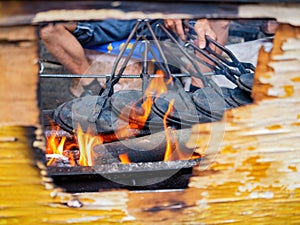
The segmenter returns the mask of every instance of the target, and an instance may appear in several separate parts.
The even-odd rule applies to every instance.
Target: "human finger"
[[[182,20],[180,19],[176,20],[174,20],[176,32],[175,33],[179,36],[181,40],[185,41],[186,40],[183,27],[182,22]]]
[[[166,28],[174,32],[175,33],[176,32],[175,27],[175,23],[173,19],[165,19],[164,22]]]
[[[206,19],[198,19],[196,23],[194,28],[197,35],[198,40],[198,44],[201,49],[205,48],[206,44],[206,35],[210,36],[212,39],[216,40],[217,38],[217,37],[214,31],[211,27],[209,21]]]
[[[177,35],[184,41],[186,40],[184,33],[183,27],[181,19],[165,19],[164,21],[166,28],[172,31]]]

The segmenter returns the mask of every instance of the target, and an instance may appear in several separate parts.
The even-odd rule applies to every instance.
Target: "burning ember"
[[[51,136],[47,138],[47,142],[46,153],[48,157],[51,157],[47,164],[49,166],[55,166],[58,159],[64,159],[68,161],[71,166],[93,166],[93,158],[92,153],[93,147],[99,144],[103,144],[103,138],[100,136],[95,136],[90,132],[83,132],[79,124],[79,126],[75,135],[75,140],[69,140],[64,136],[60,138],[54,132]],[[58,157],[62,155],[64,157]]]

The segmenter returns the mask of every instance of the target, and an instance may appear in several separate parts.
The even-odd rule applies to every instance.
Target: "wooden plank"
[[[299,27],[281,25],[275,37],[274,47],[270,55],[261,51],[253,90],[254,104],[228,111],[222,121],[218,123],[197,125],[193,127],[193,134],[188,144],[192,147],[196,147],[198,152],[207,154],[206,162],[210,162],[209,166],[204,165],[195,169],[188,189],[179,191],[153,192],[130,192],[126,190],[118,190],[93,193],[79,193],[71,194],[55,188],[40,164],[41,172],[34,167],[31,142],[35,140],[33,146],[45,147],[41,130],[14,126],[18,124],[38,127],[37,88],[36,42],[33,35],[34,27],[27,27],[15,38],[15,29],[12,34],[2,36],[0,52],[1,77],[0,90],[1,107],[0,116],[0,212],[1,216],[0,223],[7,224],[60,224],[65,223],[88,224],[207,224],[241,223],[250,224],[300,224],[300,162],[298,158],[300,151],[299,136],[300,132],[299,68],[299,50],[296,46],[299,41]],[[12,124],[14,127],[4,127],[3,124]],[[22,35],[27,28],[29,36]],[[287,59],[292,67],[286,66]],[[286,72],[281,68],[288,68]]]
[[[35,28],[31,26],[26,26],[28,27],[0,28],[0,68],[1,66],[0,77],[1,80],[0,85],[0,109],[1,107],[0,116],[0,124],[11,125],[37,125],[39,122],[39,110],[37,102],[38,67],[37,44]]]
[[[209,18],[225,18],[229,19],[244,18],[272,18],[277,20],[282,23],[289,23],[293,25],[300,25],[299,15],[300,5],[299,3],[283,4],[274,3],[264,4],[249,4],[234,3],[228,4],[225,2],[214,3],[192,2],[172,2],[172,4],[165,4],[165,2],[149,2],[146,6],[141,2],[120,2],[116,7],[96,7],[92,9],[69,9],[65,8],[57,10],[50,10],[37,13],[31,22],[36,23],[53,21],[84,20],[88,19],[95,20],[100,20],[108,18],[123,19],[130,19],[147,18],[151,19],[164,18],[200,18],[204,17]]]
[[[243,0],[209,1],[205,0],[183,1],[166,1],[154,0],[152,1],[117,1],[113,2],[109,1],[21,1],[2,1],[0,5],[0,26],[22,25],[49,21],[78,20],[115,18],[120,19],[145,18],[155,19],[160,18],[187,18],[196,17],[219,18],[278,18],[280,22],[290,22],[299,24],[298,17],[299,13],[299,0],[266,0],[268,1],[260,0],[245,1]]]
[[[188,15],[215,17],[217,11],[221,15],[227,16],[231,15],[233,16],[237,14],[237,6],[231,2],[221,2],[215,1],[213,4],[206,1],[184,1],[180,2],[176,1],[118,1],[114,2],[108,1],[38,1],[8,1],[6,2],[1,2],[0,12],[3,16],[0,19],[0,25],[9,26],[19,24],[29,24],[33,21],[37,22],[53,20],[64,20],[69,19],[73,20],[88,19],[118,18],[120,19],[152,17],[159,18],[167,15],[171,16],[175,14]],[[69,17],[73,14],[73,18]],[[34,15],[39,14],[37,17]]]
[[[12,27],[0,27],[0,39],[2,42],[7,41],[11,42],[26,41],[35,41],[36,39],[36,34],[34,31],[33,27],[23,26],[14,26]]]
[[[299,26],[300,24],[300,20],[299,16],[295,16],[300,14],[300,9],[299,4],[295,4],[291,3],[289,4],[276,4],[272,5],[268,4],[264,4],[254,5],[256,4],[241,5],[238,10],[239,11],[238,13],[239,17],[244,18],[276,18],[278,22],[283,23],[288,23],[292,25]]]
[[[211,131],[214,124],[197,125],[193,127],[194,135],[202,137],[196,142],[193,135],[188,143],[189,147],[196,147],[198,151],[202,153],[206,151],[209,145],[215,146],[214,151],[209,151],[207,157],[212,162],[208,167],[195,169],[197,175],[191,179],[190,187],[204,189],[208,198],[219,203],[212,206],[206,203],[210,210],[202,210],[206,212],[212,210],[223,217],[219,222],[228,219],[233,222],[240,221],[240,214],[244,214],[243,221],[250,223],[268,221],[268,223],[299,223],[300,214],[288,213],[299,209],[299,193],[300,187],[299,176],[300,162],[297,156],[300,154],[299,136],[300,102],[298,91],[300,87],[295,77],[299,77],[300,71],[298,67],[283,66],[287,62],[291,65],[299,65],[299,59],[300,52],[298,48],[287,48],[287,43],[298,43],[299,39],[300,29],[285,25],[281,25],[276,35],[272,52],[268,54],[261,51],[255,77],[253,93],[255,104],[234,109],[227,112],[223,121],[218,124],[224,123],[223,130],[214,130],[223,133],[218,145],[210,142]],[[225,210],[218,210],[218,204],[223,201],[223,205],[230,205],[230,213]],[[208,171],[214,171],[213,175],[204,177],[200,175]],[[210,214],[210,221],[216,222],[217,217]],[[290,55],[288,51],[293,51],[293,57],[288,58],[283,56]],[[288,81],[289,89],[285,86]]]
[[[109,224],[112,222],[120,221],[128,216],[125,210],[127,199],[127,191],[110,192],[83,194],[76,194],[72,195],[55,190],[48,190],[45,188],[51,188],[51,179],[42,178],[39,171],[34,165],[32,154],[31,143],[36,140],[41,138],[41,131],[28,127],[20,127],[16,126],[12,127],[0,126],[0,169],[1,173],[0,184],[0,224],[53,224],[70,223],[91,224],[95,221],[101,224]],[[80,209],[73,208],[79,205]],[[80,201],[84,204],[80,206]],[[9,139],[6,137],[14,137]]]

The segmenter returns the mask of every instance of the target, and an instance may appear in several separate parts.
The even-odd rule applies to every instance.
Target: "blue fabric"
[[[73,34],[81,44],[85,48],[93,47],[94,46],[98,46],[116,41],[120,41],[127,38],[130,34],[136,24],[137,20],[120,20],[108,19],[106,20],[100,21],[78,22],[77,27]],[[168,37],[156,27],[158,23],[163,23],[163,20],[150,20],[149,22],[156,36],[162,40]],[[137,34],[145,35],[147,39],[152,39],[152,35],[147,28],[143,22],[138,26]]]
[[[100,52],[107,53],[115,55],[118,55],[125,44],[127,39],[123,39],[125,40],[111,42],[111,43],[95,46],[89,47],[86,49],[91,49]],[[143,54],[145,47],[143,42],[139,41],[136,46],[133,52],[132,57],[133,58],[139,59],[143,59]],[[123,56],[127,56],[132,48],[135,41],[133,38],[129,43],[123,55]],[[150,47],[154,52],[154,53],[160,61],[160,55],[154,43],[150,43]],[[148,60],[153,60],[154,58],[150,51],[148,51]]]

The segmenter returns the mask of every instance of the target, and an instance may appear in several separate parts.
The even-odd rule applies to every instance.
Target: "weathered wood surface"
[[[201,141],[190,139],[189,146],[196,147],[198,152],[206,152],[208,165],[196,168],[187,190],[173,192],[130,192],[126,190],[116,190],[93,193],[82,193],[70,194],[54,187],[47,175],[43,165],[39,164],[40,169],[35,168],[32,153],[32,145],[43,150],[45,145],[40,128],[22,127],[16,125],[40,127],[38,119],[39,113],[37,99],[38,67],[36,63],[37,55],[37,47],[34,27],[29,26],[21,27],[0,27],[0,63],[1,67],[0,98],[0,196],[0,224],[184,224],[300,224],[300,218],[300,153],[300,104],[299,95],[300,73],[299,62],[300,50],[299,46],[300,28],[283,24],[276,35],[274,50],[269,54],[261,51],[257,68],[253,93],[255,104],[232,110],[227,113],[223,121],[218,123],[198,125],[193,127],[194,134],[203,136]],[[24,24],[31,23],[35,12],[24,15],[21,2],[14,1],[16,11],[7,10],[0,19],[2,24],[20,24],[22,19]],[[280,21],[290,21],[293,17],[297,19],[299,14],[292,12]],[[280,7],[273,12],[279,12],[278,16],[266,14],[273,17],[280,16]],[[1,12],[5,11],[5,4],[1,2]],[[8,22],[15,12],[16,20]],[[283,8],[289,10],[291,6],[282,5]],[[267,15],[260,11],[256,16]],[[56,19],[60,19],[65,14],[60,14]],[[38,11],[42,8],[30,7]],[[256,5],[251,12],[256,12]],[[9,127],[2,125],[15,125]]]
[[[126,190],[118,190],[93,193],[84,193],[70,194],[53,187],[51,179],[47,178],[44,166],[40,165],[40,171],[33,166],[31,141],[35,140],[33,145],[44,149],[44,145],[41,129],[18,127],[0,127],[0,186],[1,190],[0,207],[1,224],[60,224],[64,223],[77,224],[214,224],[300,224],[300,181],[299,177],[300,163],[299,155],[300,151],[299,135],[300,131],[299,79],[300,75],[299,62],[299,41],[300,29],[287,25],[281,25],[276,37],[273,51],[269,55],[261,50],[255,80],[253,95],[255,100],[254,104],[228,111],[222,122],[193,126],[194,135],[202,135],[200,141],[194,141],[192,136],[188,144],[197,148],[197,152],[206,152],[208,165],[194,169],[194,174],[187,189],[175,192],[130,192]],[[27,90],[28,94],[36,92],[32,88]]]
[[[230,203],[232,210],[237,210],[234,206],[246,200],[251,207],[242,204],[239,210],[239,214],[251,221],[260,220],[265,221],[269,219],[271,224],[276,223],[300,223],[300,200],[299,196],[300,184],[299,174],[300,164],[300,102],[299,93],[300,87],[299,83],[300,71],[299,62],[300,50],[299,46],[300,29],[286,25],[282,25],[276,35],[274,42],[274,48],[270,54],[261,51],[256,72],[253,93],[255,104],[231,110],[226,113],[223,121],[218,124],[208,124],[193,126],[194,134],[201,135],[200,141],[194,141],[192,136],[188,144],[190,147],[195,146],[198,152],[204,152],[208,150],[208,156],[212,162],[209,167],[196,169],[200,176],[194,176],[190,182],[190,187],[197,188],[203,188],[207,191],[209,197],[211,193],[220,188],[225,190],[218,201],[224,196],[223,200]],[[218,128],[213,131],[223,133],[223,137],[218,140],[211,140],[211,131],[214,126]],[[201,169],[214,171],[214,175],[207,176],[203,179]],[[250,203],[256,199],[265,199],[262,203]],[[235,218],[229,216],[225,218]],[[206,148],[213,147],[213,149]]]
[[[61,192],[56,195],[54,190],[47,190],[52,188],[49,178],[41,177],[40,172],[34,165],[32,150],[30,146],[32,141],[36,141],[40,136],[40,131],[33,128],[15,127],[5,127],[3,125],[0,129],[0,218],[0,224],[7,224],[11,225],[16,224],[30,225],[35,224],[64,224],[68,223],[85,224],[93,224],[93,221],[97,221],[97,224],[108,224],[126,219],[126,211],[127,191],[93,193],[86,196],[76,195],[72,196],[66,195]],[[76,203],[75,198],[89,204],[80,209],[76,209],[66,206],[71,198],[68,204]]]
[[[7,26],[37,23],[48,21],[78,20],[116,18],[119,19],[145,18],[189,18],[193,17],[222,18],[276,18],[283,23],[290,23],[295,25],[299,25],[299,0],[253,0],[249,1],[241,0],[226,0],[220,1],[216,0],[210,1],[204,0],[182,1],[175,1],[169,0],[163,1],[159,0],[145,1],[80,1],[76,0],[66,1],[18,1],[0,1],[0,25]]]
[[[0,87],[0,124],[5,125],[23,125],[27,126],[34,125],[38,125],[39,110],[37,101],[38,83],[38,73],[37,42],[34,27],[30,26],[19,27],[17,26],[12,28],[0,27],[0,80],[1,78]]]
[[[128,19],[147,18],[151,19],[162,18],[195,18],[199,17],[214,18],[226,18],[230,19],[239,18],[275,18],[282,23],[289,23],[293,25],[300,25],[300,19],[298,15],[300,14],[300,3],[287,4],[277,3],[245,4],[246,2],[242,4],[221,2],[217,3],[205,2],[207,3],[199,2],[178,2],[170,4],[165,4],[164,2],[148,3],[145,7],[141,1],[137,3],[133,2],[128,3],[124,2],[120,2],[120,4],[115,7],[106,7],[102,8],[97,7],[83,10],[78,8],[70,10],[61,9],[57,10],[50,10],[37,13],[35,17],[32,19],[32,23],[36,24],[47,21],[74,20],[86,20],[87,18],[96,20],[109,18],[122,19]]]

